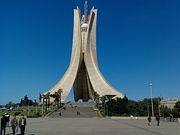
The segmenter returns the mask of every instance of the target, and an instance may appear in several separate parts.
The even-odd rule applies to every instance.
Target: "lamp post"
[[[152,113],[152,117],[154,117],[154,110],[153,105],[152,92],[152,83],[149,84],[150,89],[151,99],[151,105]]]

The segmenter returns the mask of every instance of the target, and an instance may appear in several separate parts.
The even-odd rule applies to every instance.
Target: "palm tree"
[[[43,95],[39,94],[39,102],[42,102],[42,96]]]
[[[49,110],[50,104],[50,92],[48,92],[47,95],[47,104]]]
[[[102,105],[104,112],[105,115],[106,113],[106,105],[105,107],[106,96],[102,96],[101,98],[100,96],[101,103],[102,101]]]
[[[59,96],[58,92],[56,92],[50,95],[50,96],[54,98],[54,101],[58,108],[59,106]]]
[[[47,110],[48,110],[50,104],[50,93],[48,92],[47,94],[43,95],[43,101],[45,101],[45,107],[46,107],[45,112],[47,113]],[[43,103],[44,103],[44,102]]]
[[[103,105],[104,106],[106,98],[106,96],[102,96],[101,98],[100,96],[100,99]]]
[[[96,101],[96,105],[100,104],[99,103],[99,99],[100,95],[96,92],[95,91],[93,92],[94,98],[95,103]]]
[[[49,95],[54,98],[54,101],[57,105],[59,109],[61,106],[61,96],[63,91],[64,90],[60,89],[58,91],[53,94]]]
[[[42,101],[42,116],[44,113],[44,108],[45,96],[44,94],[41,95]]]
[[[63,89],[60,88],[57,92],[59,96],[60,102],[60,108],[61,106],[61,98],[63,90]]]

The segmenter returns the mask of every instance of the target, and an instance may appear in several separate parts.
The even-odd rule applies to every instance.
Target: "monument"
[[[73,88],[74,92],[74,98],[77,102],[80,98],[84,101],[88,101],[90,99],[94,100],[95,98],[95,93],[99,95],[101,97],[106,95],[111,96],[114,98],[118,97],[123,98],[124,96],[123,94],[116,90],[105,80],[98,67],[98,64],[96,52],[96,29],[97,15],[97,11],[98,10],[93,7],[90,12],[90,15],[88,15],[88,5],[86,0],[85,2],[84,9],[84,13],[81,18],[81,12],[79,8],[75,9],[74,10],[74,27],[73,36],[72,51],[70,64],[67,70],[61,80],[52,88],[45,93],[50,92],[48,93],[52,94],[56,92],[60,89],[62,89],[61,98],[62,102],[66,102],[65,101],[71,89]]]

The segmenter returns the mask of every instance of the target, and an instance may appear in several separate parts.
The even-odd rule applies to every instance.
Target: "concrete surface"
[[[161,122],[159,127],[157,126],[155,121],[152,122],[152,126],[148,126],[146,120],[124,120],[120,119],[100,118],[39,118],[37,119],[29,119],[27,120],[27,124],[26,135],[180,135],[180,123],[170,122]],[[8,133],[10,130],[10,128],[8,128]]]

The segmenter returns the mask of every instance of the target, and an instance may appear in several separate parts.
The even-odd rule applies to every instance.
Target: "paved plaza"
[[[118,119],[102,118],[39,118],[35,119],[28,119],[27,122],[28,122],[27,126],[26,135],[180,135],[180,123],[161,122],[160,126],[158,128],[156,125],[155,121],[152,122],[152,126],[151,127],[147,126],[147,121],[145,120],[129,120],[131,119],[125,120]],[[9,133],[10,129],[8,129]]]

